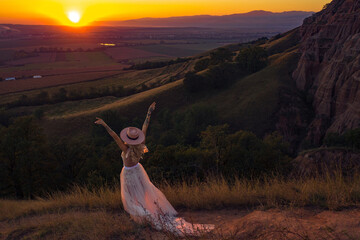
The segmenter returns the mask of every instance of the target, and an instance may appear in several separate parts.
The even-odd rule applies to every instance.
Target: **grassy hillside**
[[[291,85],[291,71],[295,68],[298,58],[295,51],[288,53],[275,55],[270,58],[270,64],[262,70],[244,78],[238,80],[234,85],[223,91],[213,95],[204,101],[215,106],[224,122],[228,122],[236,128],[250,130],[258,134],[261,134],[272,128],[274,123],[272,117],[277,108],[279,100],[279,88],[283,86]]]
[[[272,55],[278,53],[286,52],[294,50],[294,48],[296,48],[299,43],[300,39],[299,28],[297,28],[282,34],[280,34],[272,38],[271,40],[264,44],[262,46],[266,48],[268,52]]]
[[[43,120],[42,124],[48,135],[58,135],[70,137],[78,135],[89,135],[94,121],[95,117],[100,116],[104,111],[113,110],[126,117],[133,118],[139,117],[142,118],[145,116],[148,106],[154,101],[156,101],[158,106],[172,108],[176,109],[182,107],[187,101],[185,93],[182,84],[182,80],[178,80],[178,81],[167,84],[163,86],[140,93],[119,99],[113,97],[90,100],[84,100],[83,105],[78,105],[79,103],[66,102],[57,105],[56,109],[52,109],[52,105],[48,107],[50,115]],[[78,107],[71,108],[76,105]]]
[[[230,123],[234,128],[250,130],[260,135],[267,131],[271,130],[274,123],[272,116],[277,109],[277,105],[279,100],[279,88],[283,86],[291,85],[291,71],[295,67],[297,60],[297,55],[294,51],[288,53],[275,55],[270,58],[271,64],[264,69],[254,74],[238,80],[235,84],[224,90],[202,93],[196,96],[189,95],[184,89],[181,80],[165,85],[161,87],[118,100],[108,98],[108,103],[101,100],[104,104],[94,104],[95,100],[87,106],[85,102],[81,107],[71,108],[71,102],[58,105],[57,110],[52,109],[48,114],[49,124],[54,121],[61,125],[61,121],[67,122],[72,121],[77,122],[85,120],[88,122],[103,111],[110,110],[115,110],[127,116],[138,117],[142,118],[148,104],[157,100],[159,108],[184,108],[193,104],[203,103],[214,106],[221,117],[221,121]],[[83,124],[88,125],[84,121]],[[82,120],[78,119],[80,116]]]
[[[126,71],[116,76],[95,81],[80,83],[64,86],[68,92],[80,90],[85,92],[93,88],[115,87],[120,86],[136,88],[142,85],[151,86],[161,85],[161,86],[125,98],[106,97],[77,101],[71,101],[48,105],[31,107],[24,107],[7,110],[12,114],[19,115],[33,112],[40,108],[46,114],[42,124],[49,134],[60,134],[66,136],[66,132],[72,135],[87,135],[86,131],[91,127],[93,119],[105,111],[114,110],[130,118],[138,117],[142,119],[147,107],[152,101],[157,101],[159,109],[169,108],[173,110],[184,109],[193,104],[202,104],[214,106],[220,117],[221,122],[231,123],[232,128],[250,130],[260,135],[272,130],[274,123],[273,115],[277,110],[279,99],[279,88],[286,86],[292,86],[291,72],[295,68],[298,58],[295,50],[270,55],[268,66],[256,73],[237,79],[234,84],[225,89],[209,91],[197,94],[188,94],[183,86],[181,77],[187,72],[193,69],[196,60],[191,60],[161,68],[133,71]],[[296,33],[291,32],[280,38],[265,44],[272,51],[286,45],[293,49],[294,42],[291,36]],[[19,96],[19,94],[10,94],[1,97],[0,101],[4,103]],[[57,92],[59,87],[43,89],[51,94]],[[40,90],[28,91],[29,96],[38,94]],[[181,79],[170,83],[173,79]]]

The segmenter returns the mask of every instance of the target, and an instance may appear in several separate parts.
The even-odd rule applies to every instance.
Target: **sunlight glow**
[[[79,22],[81,17],[79,13],[80,12],[74,11],[69,11],[67,15],[70,21],[74,23],[78,23]]]
[[[292,1],[284,0],[203,0],[34,0],[30,1],[26,0],[16,0],[6,1],[1,1],[0,16],[0,23],[27,24],[53,24],[77,27],[86,26],[90,25],[97,21],[115,21],[151,17],[189,16],[192,15],[222,15],[248,12],[254,10],[263,10],[276,12],[297,10],[310,11],[317,11],[321,10],[324,4],[331,0],[296,0]]]

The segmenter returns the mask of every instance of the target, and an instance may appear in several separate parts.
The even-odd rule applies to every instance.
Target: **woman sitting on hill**
[[[146,118],[141,130],[135,127],[128,127],[122,130],[119,137],[102,119],[96,117],[95,123],[103,126],[113,138],[122,151],[122,158],[124,166],[120,174],[122,202],[125,210],[129,213],[134,220],[141,223],[145,221],[149,222],[157,229],[170,231],[177,235],[183,236],[184,234],[195,235],[214,229],[214,225],[208,224],[192,224],[186,221],[182,218],[176,217],[177,213],[161,191],[153,185],[143,167],[139,162],[142,158],[144,153],[148,152],[145,142],[145,138],[150,119],[151,114],[155,108],[155,102],[149,106]]]

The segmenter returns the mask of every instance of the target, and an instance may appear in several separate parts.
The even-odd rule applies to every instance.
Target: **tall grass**
[[[195,209],[215,209],[227,207],[263,207],[267,208],[278,207],[304,207],[309,206],[318,207],[331,210],[336,210],[347,207],[360,205],[360,175],[350,179],[345,179],[340,173],[334,176],[317,177],[305,179],[285,179],[278,177],[270,177],[263,180],[258,180],[236,179],[233,184],[229,184],[222,178],[217,178],[209,179],[205,182],[196,182],[188,183],[184,182],[176,185],[163,185],[161,188],[169,200],[174,206]]]
[[[232,207],[254,208],[293,207],[315,207],[332,210],[337,210],[348,207],[360,206],[360,175],[350,178],[344,178],[340,173],[333,175],[327,175],[323,177],[317,177],[305,179],[284,179],[280,177],[269,177],[261,180],[257,179],[235,179],[230,185],[223,177],[213,178],[208,178],[203,183],[197,180],[191,181],[183,181],[177,184],[172,185],[165,183],[157,185],[176,209],[186,208],[187,209],[218,209]],[[27,201],[22,201],[0,200],[0,220],[17,218],[22,216],[72,210],[76,209],[81,210],[92,210],[101,209],[113,211],[122,211],[120,187],[102,187],[95,190],[91,190],[84,187],[74,186],[70,191],[54,193],[45,198],[39,198],[35,200]]]

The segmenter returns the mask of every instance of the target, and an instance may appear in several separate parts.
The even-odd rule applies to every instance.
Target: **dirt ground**
[[[194,212],[186,211],[179,214],[194,223],[211,223],[217,225],[213,234],[218,234],[221,238],[240,239],[360,239],[360,209],[336,211],[329,211],[309,209],[298,209],[286,210],[272,209],[264,211],[256,210],[242,210],[230,209],[232,210],[204,211]]]
[[[263,210],[249,210],[229,209],[227,210],[197,211],[180,211],[179,216],[185,218],[188,222],[215,224],[215,229],[201,237],[186,237],[182,239],[209,239],[214,240],[229,239],[285,239],[314,240],[322,239],[337,240],[360,239],[360,209],[351,209],[339,211],[329,211],[309,209],[301,209],[281,210],[277,209]],[[148,225],[138,225],[131,221],[129,217],[125,212],[87,211],[71,211],[30,216],[0,222],[0,239],[121,239],[164,240],[180,238],[165,232],[159,232],[153,229]]]

